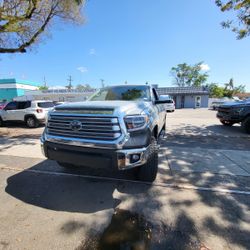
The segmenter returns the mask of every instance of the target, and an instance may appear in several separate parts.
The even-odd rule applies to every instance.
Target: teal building
[[[14,98],[16,97],[25,95],[25,91],[28,90],[38,90],[38,87],[41,85],[38,83],[24,80],[12,79],[0,79],[0,101],[10,101]]]

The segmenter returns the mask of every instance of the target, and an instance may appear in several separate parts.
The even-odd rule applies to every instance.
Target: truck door
[[[159,116],[158,125],[159,123],[159,129],[163,129],[162,128],[165,122],[166,111],[165,106],[164,104],[157,104],[156,106]],[[153,87],[152,92],[153,90],[153,96],[155,100],[159,100],[159,99],[158,95],[155,89]]]

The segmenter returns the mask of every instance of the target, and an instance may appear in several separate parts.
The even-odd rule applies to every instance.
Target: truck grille
[[[118,118],[114,117],[90,116],[82,116],[62,115],[50,114],[48,119],[47,130],[48,134],[54,136],[75,138],[80,139],[103,140],[115,140],[121,136],[121,131],[119,123]]]
[[[228,107],[218,107],[218,112],[228,114],[230,113],[230,108]]]

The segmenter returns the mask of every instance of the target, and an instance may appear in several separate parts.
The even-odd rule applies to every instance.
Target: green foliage
[[[171,74],[174,78],[174,84],[180,87],[189,86],[194,86],[198,87],[203,85],[207,80],[208,76],[208,72],[202,73],[202,69],[201,65],[202,67],[203,62],[200,62],[194,65],[189,65],[186,63],[179,64],[175,67],[172,67],[170,72]]]
[[[48,87],[46,86],[39,86],[38,89],[42,91],[44,90],[48,90]]]
[[[224,87],[217,86],[219,85],[215,83],[212,83],[208,85],[209,93],[210,93],[210,97],[216,98],[220,98],[224,97]]]
[[[225,97],[229,97],[230,98],[239,93],[245,93],[245,86],[243,85],[235,86],[234,83],[233,79],[231,78],[229,82],[224,85],[226,86],[222,87],[215,83],[212,83],[206,86],[208,87],[210,93],[210,97],[219,98]]]
[[[225,84],[224,92],[224,96],[229,97],[231,97],[238,93],[245,93],[245,85],[243,85],[235,86],[234,83],[233,78],[231,78],[228,83]]]
[[[228,20],[224,22],[222,22],[222,27],[225,28],[229,28],[234,32],[237,34],[237,39],[241,39],[246,37],[246,36],[250,35],[250,0],[232,0],[228,1],[216,0],[215,2],[217,6],[221,9],[222,12],[229,11],[233,11],[236,13],[237,19],[235,20]]]
[[[41,35],[48,33],[48,28],[53,20],[61,19],[65,21],[76,22],[78,23],[82,21],[81,11],[81,7],[85,4],[85,0],[10,0],[0,0],[0,53],[25,53],[30,46],[41,40]]]

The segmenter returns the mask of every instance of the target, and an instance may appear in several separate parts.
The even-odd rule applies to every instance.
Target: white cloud
[[[209,65],[207,64],[201,64],[200,68],[201,68],[202,71],[209,71],[210,69]]]
[[[93,48],[89,50],[89,55],[96,55],[96,50]]]
[[[86,67],[80,66],[76,69],[78,70],[82,73],[84,73],[88,72],[88,69]]]

